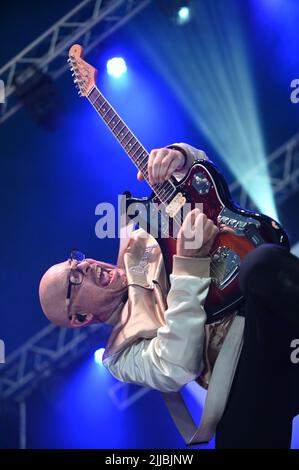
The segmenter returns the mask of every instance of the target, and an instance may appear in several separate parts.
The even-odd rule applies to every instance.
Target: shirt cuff
[[[184,160],[182,165],[178,168],[175,170],[179,172],[185,169],[188,159],[188,154],[186,150],[181,146],[179,145],[174,144],[166,147],[167,148],[179,151],[184,157]]]
[[[186,257],[175,255],[173,257],[173,267],[172,274],[177,275],[190,275],[199,277],[203,277],[210,278],[210,264],[211,260],[210,257],[200,258]]]

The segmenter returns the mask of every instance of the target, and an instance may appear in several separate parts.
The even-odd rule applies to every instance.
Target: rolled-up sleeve
[[[180,390],[182,386],[198,377],[203,367],[202,360],[206,314],[204,310],[204,302],[207,295],[210,282],[209,271],[210,259],[187,258],[174,256],[174,263],[173,272],[170,278],[171,286],[167,299],[168,308],[165,312],[165,324],[157,330],[157,337],[150,339],[141,339],[120,353],[106,358],[103,362],[104,366],[119,380],[128,383],[133,383],[145,386],[165,392]]]
[[[199,160],[209,160],[206,154],[203,150],[198,149],[186,143],[175,143],[168,146],[168,148],[170,148],[174,147],[183,151],[183,152],[186,157],[185,165],[184,166],[181,170],[174,172],[174,176],[177,180],[181,180],[188,172],[193,163]]]

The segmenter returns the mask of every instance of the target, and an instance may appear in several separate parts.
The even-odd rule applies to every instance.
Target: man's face
[[[75,327],[82,326],[95,321],[106,322],[120,304],[123,297],[127,289],[127,282],[125,272],[117,266],[91,259],[84,259],[82,262],[68,260],[52,267],[43,277],[40,284],[40,298],[43,309],[48,318],[55,323]],[[70,271],[72,267],[73,273],[80,284],[72,284],[69,288]],[[69,301],[67,301],[67,293],[69,289]]]

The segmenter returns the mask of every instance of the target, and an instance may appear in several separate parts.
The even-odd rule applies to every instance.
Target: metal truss
[[[54,325],[49,325],[40,331],[8,357],[4,364],[0,364],[0,399],[6,400],[11,399],[17,402],[22,401],[34,391],[44,379],[48,378],[56,372],[88,352],[93,350],[98,346],[106,330],[106,325],[92,325],[86,328],[78,329],[71,329],[61,328]]]
[[[258,165],[249,172],[246,176],[247,183],[258,178],[258,183],[259,181],[262,187],[263,181],[260,175],[265,173],[265,169],[269,174],[273,191],[277,205],[281,204],[289,198],[293,194],[299,190],[299,133],[298,133],[285,143]],[[257,209],[249,197],[245,189],[241,186],[240,182],[236,180],[229,187],[234,200],[235,199],[241,207],[245,207],[251,209]]]
[[[152,0],[84,0],[49,29],[0,69],[0,79],[4,81],[5,91],[5,102],[0,105],[0,125],[21,108],[23,104],[15,95],[16,83],[23,84],[29,80],[38,69],[54,79],[59,78],[68,68],[66,61],[69,49],[72,44],[79,40],[87,53],[128,21],[148,5]]]
[[[94,325],[81,329],[67,329],[58,327],[54,325],[50,325],[43,329],[8,357],[4,364],[0,364],[0,401],[2,405],[2,409],[11,416],[17,413],[19,422],[18,428],[19,444],[19,448],[26,449],[27,429],[27,399],[33,391],[37,389],[47,379],[58,374],[63,369],[84,355],[92,352],[107,340],[107,325],[101,324],[99,325]]]
[[[146,387],[142,387],[137,385],[120,382],[116,382],[114,385],[109,388],[108,393],[111,399],[117,408],[122,411],[126,409],[131,406],[143,396],[153,390]]]

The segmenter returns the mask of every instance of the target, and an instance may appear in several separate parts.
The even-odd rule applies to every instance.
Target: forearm
[[[165,313],[166,324],[157,330],[157,336],[152,339],[143,339],[133,345],[114,357],[108,358],[103,363],[117,379],[129,383],[135,383],[163,391],[176,391],[185,384],[193,380],[200,374],[202,367],[202,354],[204,339],[204,328],[206,317],[203,305],[207,294],[210,281],[209,274],[209,259],[187,259],[175,256],[174,263],[174,270],[171,276],[171,288],[168,295],[168,308]]]

